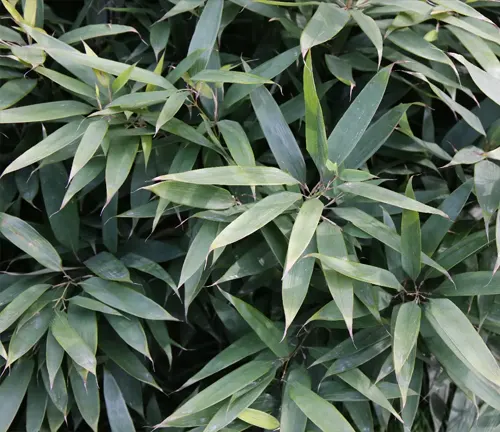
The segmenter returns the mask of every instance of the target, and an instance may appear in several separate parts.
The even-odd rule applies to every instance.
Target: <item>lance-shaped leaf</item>
[[[110,429],[114,432],[122,431],[125,432],[134,432],[135,428],[122,393],[116,381],[111,373],[104,368],[104,387],[103,392]]]
[[[255,204],[227,226],[216,238],[213,242],[210,248],[211,250],[228,245],[244,238],[261,228],[281,214],[285,211],[301,198],[301,194],[290,192],[282,192],[270,195]]]
[[[62,262],[60,257],[54,247],[29,224],[18,218],[4,213],[0,213],[0,232],[11,242],[36,260],[45,267],[59,273],[62,269]]]
[[[27,391],[34,368],[34,362],[30,359],[26,359],[14,367],[10,374],[9,373],[0,386],[0,397],[3,402],[0,408],[0,432],[6,432],[10,430],[10,427],[19,409]]]
[[[57,312],[51,326],[51,331],[54,337],[57,341],[73,360],[76,363],[83,368],[95,375],[96,371],[96,359],[94,354],[89,347],[76,331],[70,324],[66,314],[60,313]]]
[[[238,362],[251,355],[263,350],[266,346],[262,340],[253,332],[242,337],[226,348],[205,364],[205,366],[198,372],[184,383],[180,389],[185,388],[226,368]]]
[[[334,4],[326,3],[320,3],[315,13],[307,24],[302,33],[300,38],[302,55],[304,56],[310,48],[323,43],[331,39],[341,31],[347,23],[349,19],[349,13],[343,9]]]
[[[324,432],[330,432],[334,424],[336,429],[340,432],[354,432],[353,428],[341,413],[334,406],[302,384],[295,382],[290,384],[289,393],[291,398],[304,414],[317,426]]]
[[[406,302],[398,310],[394,327],[393,344],[393,355],[394,367],[399,386],[401,391],[403,406],[406,404],[408,390],[409,380],[403,382],[401,378],[403,368],[410,363],[410,371],[409,376],[411,377],[415,360],[411,358],[412,352],[415,348],[420,328],[421,310],[419,306],[414,302]]]
[[[220,292],[228,299],[247,323],[276,356],[283,358],[287,357],[291,353],[291,349],[286,340],[283,340],[282,333],[273,322],[258,310],[249,304],[223,291]]]
[[[13,105],[22,99],[32,91],[36,86],[36,80],[26,79],[16,79],[8,81],[0,87],[0,110],[3,110]]]
[[[161,198],[165,200],[184,205],[197,208],[202,208],[210,210],[221,210],[229,208],[235,204],[235,200],[227,190],[215,186],[207,185],[199,185],[169,180],[150,186],[144,188],[150,190]]]
[[[339,273],[348,277],[375,285],[401,290],[403,288],[392,273],[384,269],[344,259],[315,253],[310,255],[320,260],[322,264],[328,269],[334,270]]]
[[[81,41],[99,37],[110,36],[129,32],[138,33],[133,27],[124,25],[114,24],[92,24],[69,31],[64,34],[58,39],[68,44],[73,44]]]
[[[121,282],[131,282],[129,272],[123,263],[114,256],[108,252],[102,252],[88,259],[84,262],[85,266],[89,269],[96,275],[107,280]]]
[[[156,124],[156,134],[160,129],[160,128],[173,118],[182,107],[188,95],[187,92],[181,92],[177,92],[170,96],[165,103],[158,117]]]
[[[401,254],[403,271],[415,281],[420,273],[421,267],[421,240],[420,221],[418,212],[407,209],[403,210],[401,226]],[[412,185],[412,181],[411,179],[407,184],[405,196],[413,200],[415,200],[415,196]]]
[[[313,159],[322,177],[325,173],[328,150],[327,147],[327,140],[323,114],[318,94],[316,88],[314,78],[311,51],[307,55],[303,75],[303,80],[305,111],[306,133],[306,149]]]
[[[101,144],[108,130],[108,123],[103,119],[90,123],[84,134],[74,157],[69,179],[71,180],[90,160]]]
[[[86,280],[81,283],[82,288],[89,294],[106,304],[112,307],[126,312],[130,314],[141,318],[155,320],[177,320],[156,303],[145,296],[123,284],[109,281],[94,277]]]
[[[340,191],[360,196],[376,201],[381,202],[405,209],[425,213],[437,214],[448,219],[449,217],[444,212],[421,203],[415,200],[387,189],[371,184],[364,182],[351,183],[350,182],[337,186]]]
[[[4,171],[2,175],[24,168],[50,156],[69,145],[84,134],[89,123],[88,121],[81,121],[77,120],[69,123],[54,132],[34,146],[23,153],[8,166]]]
[[[341,164],[355,149],[372,120],[383,98],[389,79],[392,70],[392,66],[387,66],[381,70],[369,81],[344,114],[328,138],[328,157],[333,163]]]
[[[472,368],[477,373],[499,386],[500,380],[500,367],[481,337],[468,319],[458,307],[454,303],[447,299],[432,299],[427,302],[424,308],[425,317],[445,344],[450,348],[457,357]]]
[[[495,163],[489,160],[485,160],[478,163],[474,167],[474,182],[477,199],[481,207],[483,217],[487,227],[487,229],[491,218],[500,206],[500,167]]]
[[[90,375],[85,383],[82,378],[82,377],[78,375],[75,368],[71,368],[69,372],[69,376],[72,390],[76,404],[85,422],[91,427],[94,432],[96,432],[100,414],[100,405],[98,384],[96,376]]]
[[[313,237],[298,261],[283,277],[282,284],[282,299],[285,318],[285,334],[300,309],[309,289],[311,277],[313,272],[315,259],[307,256],[316,250],[316,243]]]
[[[366,397],[375,403],[388,411],[401,422],[403,422],[400,416],[395,410],[380,389],[374,384],[370,380],[363,372],[358,369],[352,369],[338,375],[340,378]]]
[[[243,127],[237,122],[229,120],[223,120],[216,123],[222,135],[230,153],[237,165],[245,167],[255,166],[255,159],[252,148]]]
[[[281,409],[280,426],[281,432],[304,432],[307,424],[307,417],[292,399],[290,394],[293,384],[299,384],[303,386],[307,389],[310,389],[311,385],[311,380],[307,371],[303,366],[292,366],[286,378],[283,392]]]
[[[354,286],[351,277],[328,266],[325,262],[321,261],[324,276],[330,292],[344,319],[348,330],[352,337],[353,314],[354,304]],[[325,221],[318,228],[316,234],[319,254],[322,256],[334,257],[340,261],[348,259],[347,250],[341,229],[337,226]]]
[[[471,77],[474,82],[481,91],[493,101],[500,105],[500,79],[493,76],[471,63],[467,60],[461,55],[452,53],[451,55],[457,60],[465,66]]]
[[[0,111],[0,124],[20,123],[39,122],[61,119],[79,115],[86,115],[92,111],[92,107],[81,102],[73,101],[61,101],[59,102],[50,102],[16,108],[12,108]]]
[[[293,134],[282,113],[278,105],[271,94],[266,88],[262,86],[253,90],[250,95],[253,108],[266,139],[279,167],[283,170],[288,172],[295,178],[302,183],[305,181],[305,174],[306,168],[303,156]]]
[[[105,206],[107,206],[113,197],[126,180],[131,169],[139,146],[139,142],[138,137],[131,137],[117,142],[113,142],[110,147],[107,157],[105,176],[106,180],[106,202]]]
[[[300,183],[288,174],[276,168],[260,166],[226,166],[224,167],[217,167],[200,169],[177,173],[169,174],[157,177],[155,180],[171,180],[188,183],[203,185],[249,186],[264,185],[283,185],[281,184],[292,185]]]
[[[42,383],[41,383],[36,380],[31,380],[27,391],[26,414],[26,432],[37,432],[41,430],[42,424],[45,417],[48,397]]]
[[[302,205],[295,221],[290,237],[284,272],[286,275],[294,265],[303,253],[309,244],[315,232],[323,211],[324,205],[319,199],[315,198],[315,199],[306,200]]]
[[[172,414],[156,427],[166,427],[172,422],[210,407],[231,396],[237,392],[255,381],[271,370],[273,366],[273,362],[269,361],[252,361],[242,366],[228,374],[197,394],[182,405]]]
[[[266,84],[273,84],[273,81],[250,73],[231,71],[222,69],[220,70],[210,70],[206,69],[198,73],[190,79],[196,82],[198,81],[214,83],[229,83],[253,85]]]
[[[6,331],[17,319],[21,317],[32,304],[46,291],[50,288],[50,285],[44,284],[32,286],[21,293],[0,312],[0,334]]]
[[[368,15],[360,11],[355,9],[350,11],[350,16],[354,19],[361,29],[374,45],[377,51],[378,59],[378,65],[380,66],[381,61],[382,57],[383,45],[383,40],[380,28],[378,26],[375,20]]]

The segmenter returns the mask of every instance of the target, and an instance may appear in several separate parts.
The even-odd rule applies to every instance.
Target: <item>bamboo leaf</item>
[[[403,271],[415,281],[420,274],[421,266],[421,238],[420,221],[418,212],[410,210],[403,210],[401,226],[401,252]],[[414,200],[415,196],[412,185],[412,181],[411,178],[407,185],[405,196],[410,199]]]

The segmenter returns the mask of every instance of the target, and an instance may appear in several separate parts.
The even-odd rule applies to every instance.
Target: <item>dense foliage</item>
[[[499,3],[493,0],[334,0],[330,2],[255,0],[159,0],[85,1],[2,0],[0,79],[0,367],[0,431],[132,431],[155,426],[165,430],[203,432],[279,429],[283,432],[326,431],[488,431],[500,428],[500,257],[500,59]]]

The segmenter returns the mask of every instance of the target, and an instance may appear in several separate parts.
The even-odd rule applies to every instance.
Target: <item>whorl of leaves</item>
[[[4,20],[0,26],[0,258],[0,431],[132,431],[152,427],[175,431],[208,432],[278,429],[282,432],[325,431],[485,431],[500,426],[500,254],[500,30],[498,1],[416,0],[275,1],[271,0],[84,0],[78,1],[2,0]]]

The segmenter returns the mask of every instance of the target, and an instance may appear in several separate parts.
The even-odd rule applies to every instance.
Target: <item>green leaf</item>
[[[359,392],[375,403],[388,411],[401,422],[404,422],[392,406],[380,389],[374,384],[370,380],[365,374],[358,369],[352,369],[338,375],[341,379],[354,388]]]
[[[384,269],[340,258],[318,254],[311,254],[311,256],[319,259],[324,267],[335,271],[345,276],[371,284],[400,290],[403,288],[392,273]]]
[[[219,70],[204,70],[199,72],[190,79],[195,82],[197,81],[215,83],[229,83],[251,85],[273,84],[273,81],[253,74],[235,71],[221,69]]]
[[[245,186],[270,185],[294,185],[300,183],[288,174],[276,168],[260,166],[225,166],[223,167],[216,167],[200,169],[183,172],[164,175],[155,178],[155,180],[171,180],[180,182],[204,185]]]
[[[266,430],[274,430],[280,428],[280,422],[274,417],[262,411],[256,410],[251,408],[247,408],[237,416],[239,419],[256,427],[259,427]]]
[[[158,91],[140,92],[123,95],[115,99],[106,106],[106,109],[112,108],[124,110],[137,111],[147,107],[165,102],[170,97],[178,92],[170,90],[164,90],[162,91]]]
[[[439,245],[446,235],[456,219],[457,219],[466,203],[472,190],[473,185],[473,181],[467,181],[451,193],[442,203],[438,208],[449,216],[449,219],[445,219],[437,215],[431,215],[422,226],[421,231],[422,247],[422,251],[429,256],[433,254],[437,249]]]
[[[429,42],[412,30],[408,28],[404,29],[391,32],[388,38],[390,41],[399,47],[419,57],[445,64],[451,67],[458,77],[458,73],[453,63],[447,55],[433,44]]]
[[[321,261],[324,276],[329,290],[345,321],[348,331],[352,337],[354,298],[354,289],[353,280],[346,274],[340,272],[327,266],[325,262]],[[317,229],[316,233],[319,256],[334,256],[342,261],[348,259],[347,251],[341,228],[330,222],[324,221]]]
[[[61,119],[79,115],[85,115],[91,112],[92,108],[88,105],[77,101],[59,101],[57,102],[51,102],[43,103],[16,108],[12,108],[0,111],[0,124],[39,122]]]
[[[482,214],[488,230],[489,221],[496,211],[500,206],[500,167],[493,162],[486,160],[477,163],[474,167],[474,182],[475,190],[480,207],[481,205]]]
[[[236,164],[243,167],[250,167],[255,166],[255,159],[251,145],[245,132],[241,125],[235,121],[227,120],[223,120],[216,123],[225,141],[229,151]]]
[[[36,380],[32,379],[28,387],[27,393],[26,414],[26,432],[39,432],[41,429],[43,421],[45,417],[48,397],[46,392],[42,384]]]
[[[349,193],[367,198],[376,201],[396,206],[403,209],[412,210],[418,212],[436,214],[448,219],[448,216],[442,211],[431,207],[392,191],[375,185],[364,182],[353,182],[343,184],[337,187],[341,192]]]
[[[68,182],[68,175],[66,169],[62,163],[56,163],[49,166],[40,167],[40,182],[46,211],[49,217],[49,222],[54,236],[58,242],[76,254],[76,252],[79,248],[80,224],[78,209],[75,202],[69,202],[61,211],[62,202],[66,193],[65,189]]]
[[[139,255],[132,253],[130,253],[121,258],[121,260],[127,267],[132,268],[151,275],[165,282],[169,286],[173,289],[176,290],[177,287],[171,276],[157,263],[149,259]]]
[[[182,107],[189,93],[180,91],[182,92],[177,92],[170,96],[165,103],[158,117],[156,124],[156,134],[164,124],[172,119],[175,115]]]
[[[15,104],[21,100],[33,90],[36,86],[36,80],[28,79],[16,79],[8,81],[0,87],[0,111],[10,107]]]
[[[143,295],[121,283],[113,282],[94,277],[86,280],[81,283],[82,288],[89,294],[98,300],[112,307],[138,317],[146,319],[157,320],[177,320],[156,303]]]
[[[108,252],[102,252],[88,259],[84,262],[85,266],[91,270],[96,275],[103,279],[119,282],[128,282],[132,283],[130,279],[130,275],[124,264],[114,256]]]
[[[297,382],[292,382],[288,391],[291,398],[304,414],[320,429],[324,432],[330,432],[333,424],[338,432],[354,432],[354,430],[340,412],[331,404],[305,386]]]
[[[199,185],[173,181],[164,181],[151,186],[145,187],[144,189],[150,190],[161,198],[175,203],[197,208],[202,208],[212,210],[221,210],[229,208],[235,205],[235,200],[227,190],[209,185]]]
[[[286,357],[291,353],[291,349],[286,340],[283,339],[281,331],[275,326],[273,322],[258,310],[247,303],[225,292],[221,291],[224,296],[228,299],[247,323],[276,356],[282,358]]]
[[[379,221],[373,217],[356,208],[342,208],[338,207],[333,210],[335,214],[349,221],[372,237],[380,241],[394,250],[401,253],[401,238],[393,228]],[[421,258],[421,262],[432,267],[451,279],[451,278],[445,269],[426,255],[422,253]],[[430,217],[435,217],[448,222],[449,220],[438,215]]]
[[[103,119],[90,123],[83,136],[74,157],[69,179],[71,180],[81,169],[85,167],[100,146],[108,130],[108,123]]]
[[[107,206],[113,197],[126,180],[131,169],[137,152],[139,147],[139,140],[135,137],[131,137],[120,142],[112,142],[107,157],[105,176],[106,180],[106,202],[105,206]]]
[[[94,354],[77,332],[70,324],[66,314],[60,313],[57,312],[51,326],[51,330],[54,337],[73,360],[76,363],[83,368],[95,375],[96,361]]]
[[[183,264],[179,281],[178,286],[182,285],[198,271],[201,266],[202,268],[206,261],[210,250],[210,246],[214,239],[216,238],[218,229],[218,224],[211,221],[203,221],[201,226],[192,241]]]
[[[339,164],[343,163],[352,152],[356,152],[356,147],[372,120],[383,98],[389,79],[392,70],[392,66],[388,66],[379,71],[366,85],[341,118],[328,138],[328,158],[333,162]]]
[[[289,173],[295,178],[302,183],[305,181],[305,162],[303,156],[291,131],[279,107],[270,92],[264,87],[260,87],[253,90],[250,96],[253,108],[266,139],[279,167],[284,171]]]
[[[285,334],[301,307],[308,292],[315,261],[313,258],[307,256],[315,251],[316,245],[313,237],[296,263],[283,277],[282,286],[282,296],[283,308],[285,316]]]
[[[315,13],[307,24],[302,33],[300,39],[301,50],[303,57],[313,47],[328,41],[337,35],[342,30],[349,20],[349,13],[336,5],[327,3],[320,3]]]
[[[45,284],[41,284],[32,286],[21,293],[0,312],[0,333],[4,332],[19,318],[23,315],[26,310],[45,292],[52,286]]]
[[[9,346],[8,359],[7,365],[10,365],[27,353],[40,339],[46,332],[49,327],[54,315],[54,313],[51,307],[46,307],[24,324],[21,328],[17,328],[11,339]]]
[[[205,0],[181,0],[173,6],[159,21],[162,21],[179,14],[186,12],[191,11],[204,4]]]
[[[127,345],[120,341],[115,339],[110,339],[109,335],[102,337],[102,343],[100,343],[99,348],[114,362],[124,371],[132,377],[153,387],[161,391],[161,389],[152,376],[140,360],[128,349]]]
[[[121,316],[123,315],[114,309],[96,300],[86,297],[76,296],[69,299],[70,302],[82,308],[99,312],[112,315]]]
[[[398,309],[394,328],[393,355],[395,371],[402,397],[403,407],[406,403],[409,381],[402,380],[401,374],[407,363],[411,362],[410,378],[413,371],[413,364],[415,360],[411,358],[413,349],[415,349],[420,328],[421,310],[419,306],[414,302],[406,302]]]
[[[344,160],[344,166],[348,168],[359,168],[369,159],[373,156],[376,152],[387,140],[401,120],[410,106],[410,104],[400,104],[393,108],[383,115],[370,126],[359,140],[354,149]]]
[[[459,62],[465,66],[471,77],[474,82],[481,91],[493,101],[500,105],[500,83],[498,82],[500,79],[493,76],[484,71],[468,61],[462,55],[451,53],[452,57],[459,61]]]
[[[100,405],[98,384],[95,376],[90,375],[85,383],[73,367],[69,372],[69,377],[73,394],[75,398],[76,405],[86,423],[90,426],[93,431],[97,432],[97,428],[100,414]]]
[[[55,83],[72,92],[79,95],[84,96],[89,99],[94,100],[96,97],[94,89],[90,86],[79,80],[63,74],[56,71],[40,66],[34,70],[38,73],[43,76],[48,78]]]
[[[313,159],[319,172],[323,177],[326,173],[327,149],[327,140],[323,114],[319,97],[317,92],[313,73],[312,56],[311,51],[307,55],[303,75],[304,100],[305,106],[306,138],[306,149]]]
[[[133,64],[126,69],[117,76],[113,81],[111,88],[113,93],[115,94],[119,92],[129,81],[136,66],[136,64]]]
[[[348,61],[338,57],[331,55],[327,54],[325,57],[326,65],[331,74],[337,78],[338,80],[354,89],[356,84],[352,75],[352,66]]]
[[[493,277],[490,271],[479,271],[475,272],[471,272],[454,275],[453,282],[447,281],[443,282],[436,290],[432,291],[440,296],[444,296],[448,297],[455,296],[495,295],[500,293],[500,275],[495,274]]]
[[[223,0],[207,0],[193,34],[188,49],[188,55],[196,51],[201,49],[203,50],[199,57],[196,61],[192,68],[192,73],[197,73],[206,68],[215,45],[221,23],[223,8]]]
[[[151,354],[150,354],[145,332],[139,320],[134,317],[123,317],[111,315],[107,315],[106,318],[111,326],[121,338],[125,342],[130,346],[145,356],[152,361]]]
[[[301,194],[289,192],[283,192],[270,195],[253,205],[250,209],[246,211],[230,224],[220,233],[213,242],[210,248],[211,250],[228,245],[244,238],[261,228],[281,214],[285,211],[301,198]]]
[[[210,407],[227,398],[244,388],[270,371],[273,366],[273,362],[269,361],[252,361],[231,372],[194,396],[186,402],[172,414],[156,427],[167,427],[170,423],[182,418]]]
[[[10,430],[10,427],[19,409],[27,391],[33,371],[34,363],[31,359],[26,359],[16,365],[3,381],[0,387],[0,398],[3,402],[0,408],[0,432],[6,432]]]
[[[420,274],[421,266],[421,240],[420,221],[418,212],[410,210],[403,210],[401,226],[401,253],[403,270],[414,282]],[[413,200],[415,200],[415,195],[412,185],[412,179],[410,179],[407,184],[405,196]]]
[[[358,401],[354,402],[344,402],[344,405],[348,412],[354,423],[360,431],[372,432],[374,430],[373,421],[371,410],[369,402],[365,401]]]
[[[104,171],[105,165],[105,159],[101,157],[91,159],[75,176],[71,181],[70,185],[67,188],[61,204],[61,210],[71,201],[74,196],[92,182]]]
[[[311,380],[305,368],[301,366],[292,366],[287,375],[283,392],[281,409],[280,426],[280,432],[305,432],[307,420],[307,418],[290,396],[290,392],[294,384],[298,384],[310,390],[311,385]]]
[[[133,27],[116,24],[94,24],[90,25],[87,25],[65,33],[59,38],[59,40],[68,44],[73,44],[82,41],[99,37],[116,35],[128,32],[139,33]]]
[[[381,61],[382,57],[383,45],[383,40],[381,32],[378,26],[376,21],[368,15],[359,10],[351,10],[350,13],[351,17],[355,20],[358,25],[374,45],[377,51],[378,57],[378,62],[379,68]]]
[[[500,76],[500,62],[493,51],[489,46],[485,40],[473,34],[453,26],[447,26],[448,30],[460,41],[480,65],[484,69],[493,76],[499,78]]]
[[[48,331],[46,341],[46,363],[49,379],[50,387],[53,387],[54,383],[55,377],[61,366],[64,356],[64,350],[55,339],[51,332]]]
[[[275,373],[275,368],[272,368],[270,372],[269,372],[256,382],[252,384],[249,391],[245,388],[235,394],[222,405],[212,418],[204,430],[213,432],[218,431],[229,424],[237,418],[241,418],[240,415],[243,415],[248,408],[263,392],[267,388],[274,377]]]
[[[88,123],[87,121],[78,121],[80,120],[71,122],[60,128],[41,141],[36,145],[27,150],[11,163],[4,171],[2,176],[31,165],[41,160],[50,156],[69,145],[85,133]]]
[[[203,368],[184,383],[179,390],[185,388],[222,370],[238,362],[251,355],[263,350],[266,346],[260,338],[253,332],[242,337],[226,348],[205,364]]]
[[[424,308],[425,317],[443,341],[461,361],[470,366],[476,372],[497,385],[500,381],[500,369],[494,357],[480,336],[467,318],[454,303],[447,299],[432,299],[427,302]]]
[[[300,47],[294,47],[261,64],[253,69],[252,73],[263,78],[271,79],[279,75],[291,65],[299,57],[300,51]],[[256,87],[249,85],[233,84],[228,90],[224,99],[224,107],[227,109],[250,94]],[[250,6],[256,3],[252,2],[247,5]]]
[[[112,432],[135,432],[135,428],[121,391],[116,381],[109,371],[104,368],[104,389],[103,391],[109,425]]]

